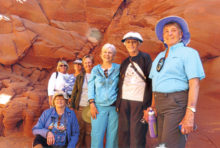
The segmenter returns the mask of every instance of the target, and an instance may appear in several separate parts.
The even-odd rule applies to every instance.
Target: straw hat
[[[90,106],[89,105],[85,107],[84,106],[82,113],[82,118],[85,122],[90,123],[91,123],[91,117]]]

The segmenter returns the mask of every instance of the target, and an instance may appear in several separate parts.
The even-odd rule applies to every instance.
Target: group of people
[[[53,73],[49,81],[48,87],[49,103],[51,108],[43,112],[37,123],[32,130],[34,135],[36,135],[33,145],[35,148],[40,147],[71,148],[75,147],[110,148],[145,148],[146,140],[146,134],[148,130],[148,110],[153,109],[157,118],[158,139],[159,144],[163,144],[169,148],[184,148],[186,141],[186,135],[194,131],[196,106],[199,92],[199,83],[205,76],[201,60],[197,51],[187,46],[190,40],[190,35],[187,23],[183,18],[175,16],[171,16],[161,19],[156,26],[156,34],[158,39],[163,42],[166,49],[159,54],[152,63],[150,55],[139,50],[143,40],[141,34],[137,32],[129,32],[124,35],[122,41],[128,52],[129,56],[120,65],[113,62],[116,55],[116,47],[108,43],[103,46],[101,50],[101,55],[102,63],[93,67],[94,63],[94,58],[90,55],[83,56],[82,63],[79,59],[73,64],[81,65],[85,68],[79,72],[77,76],[67,74],[68,66],[67,62],[63,61],[58,62],[57,72]],[[69,77],[72,85],[72,90],[65,89],[65,77]],[[83,112],[87,109],[90,111],[91,119],[87,120],[83,119]],[[70,98],[69,104],[66,102]]]

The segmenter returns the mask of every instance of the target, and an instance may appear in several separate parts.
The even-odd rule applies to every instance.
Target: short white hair
[[[110,49],[113,53],[115,56],[116,52],[116,48],[113,44],[107,43],[104,45],[103,46],[101,50],[102,53],[104,49]]]

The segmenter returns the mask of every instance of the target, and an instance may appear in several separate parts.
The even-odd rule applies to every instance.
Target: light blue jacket
[[[73,148],[75,147],[78,140],[79,134],[79,127],[77,119],[75,113],[67,107],[65,109],[64,115],[66,118],[66,122],[67,132],[68,144],[67,148]],[[52,108],[45,110],[40,117],[37,123],[33,128],[32,131],[34,135],[40,135],[46,139],[47,133],[49,130],[48,128],[51,123],[53,122],[52,119],[53,118],[58,119],[58,115],[56,112],[55,108]],[[61,121],[62,123],[62,119],[63,119],[62,117]]]
[[[89,100],[91,99],[95,99],[95,101],[96,105],[105,106],[109,106],[115,102],[117,98],[118,88],[119,75],[119,71],[120,65],[115,63],[112,63],[112,67],[109,69],[108,74],[108,78],[105,77],[103,69],[102,69],[100,64],[94,67],[92,70],[88,84],[88,96]]]

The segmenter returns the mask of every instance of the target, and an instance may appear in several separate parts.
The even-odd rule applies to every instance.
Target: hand
[[[192,110],[187,109],[186,112],[186,113],[182,121],[181,121],[179,125],[182,125],[181,132],[183,134],[188,134],[194,131],[194,115],[195,117],[194,112],[190,111]]]
[[[150,109],[151,108],[152,108],[155,114],[155,118],[157,116],[157,112],[155,107],[148,107],[145,111],[144,109],[144,113],[143,120],[144,118],[147,123],[148,121],[148,113]]]
[[[91,103],[90,106],[90,108],[92,119],[96,119],[96,114],[98,114],[98,111],[95,105],[95,103]]]
[[[49,145],[53,145],[55,142],[55,138],[52,132],[50,130],[47,134],[47,144]]]

